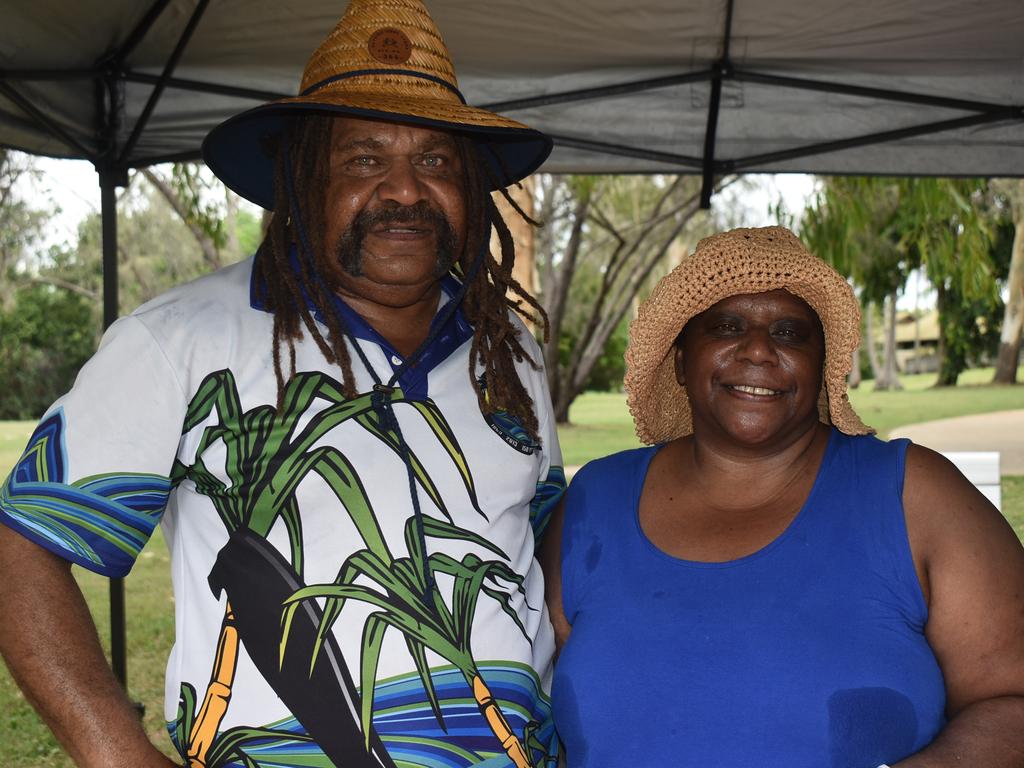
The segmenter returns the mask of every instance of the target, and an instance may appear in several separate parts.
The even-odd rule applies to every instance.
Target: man
[[[513,121],[463,104],[443,41],[419,0],[354,0],[342,21],[309,60],[299,96],[251,110],[214,129],[203,148],[209,166],[233,189],[275,212],[257,256],[160,297],[113,325],[71,392],[49,409],[0,495],[0,649],[18,682],[79,766],[165,766],[171,763],[152,746],[106,665],[69,563],[112,576],[125,574],[160,518],[172,555],[177,638],[168,667],[166,713],[173,740],[187,765],[346,766],[540,764],[552,739],[547,695],[553,644],[533,542],[564,482],[539,350],[504,298],[510,289],[540,311],[511,278],[512,242],[489,194],[535,170],[550,152],[549,139]],[[502,244],[499,260],[487,251],[492,224]]]

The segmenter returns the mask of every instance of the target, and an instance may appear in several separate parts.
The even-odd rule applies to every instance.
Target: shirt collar
[[[416,364],[405,371],[399,383],[407,397],[426,396],[426,375],[473,335],[473,331],[460,306],[447,320],[431,345],[424,350]],[[385,354],[393,369],[397,369],[404,360],[385,338],[381,335],[340,297],[332,295],[333,310],[341,316],[354,340],[363,340],[378,345]],[[250,306],[259,311],[270,312],[267,306],[267,291],[265,283],[257,279],[257,271],[253,269],[250,281]],[[441,279],[442,300],[438,303],[438,312],[458,291],[461,283],[450,274]],[[303,291],[305,302],[318,322],[324,323],[323,310]],[[290,267],[298,276],[299,272],[296,250],[292,249],[289,260]],[[436,311],[429,330],[433,331],[439,316]],[[253,262],[264,257],[258,252]]]

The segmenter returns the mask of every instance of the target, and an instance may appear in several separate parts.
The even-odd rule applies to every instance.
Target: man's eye
[[[422,164],[428,167],[435,168],[442,167],[445,163],[445,158],[440,155],[424,155],[421,159]]]
[[[371,156],[356,156],[350,161],[354,166],[365,167],[373,166],[377,161]]]

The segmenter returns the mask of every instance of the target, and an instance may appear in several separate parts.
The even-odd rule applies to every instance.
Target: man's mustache
[[[432,207],[425,201],[420,201],[410,206],[390,206],[361,211],[352,222],[351,228],[356,235],[361,236],[379,227],[395,224],[419,224],[428,226],[438,232],[452,229],[450,222],[442,212]]]
[[[457,259],[455,230],[451,223],[442,211],[432,207],[424,200],[408,206],[393,205],[362,211],[355,216],[351,224],[342,235],[337,246],[337,258],[343,269],[354,277],[363,276],[362,251],[364,238],[373,230],[395,225],[408,226],[412,225],[432,230],[436,236],[438,262],[435,274],[440,278],[448,272]]]

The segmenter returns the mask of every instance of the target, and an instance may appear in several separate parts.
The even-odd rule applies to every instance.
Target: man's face
[[[325,194],[325,241],[333,285],[342,295],[388,306],[406,306],[435,291],[438,281],[459,257],[465,240],[465,207],[460,158],[452,134],[443,131],[380,121],[351,118],[335,118],[331,137],[329,181]]]

